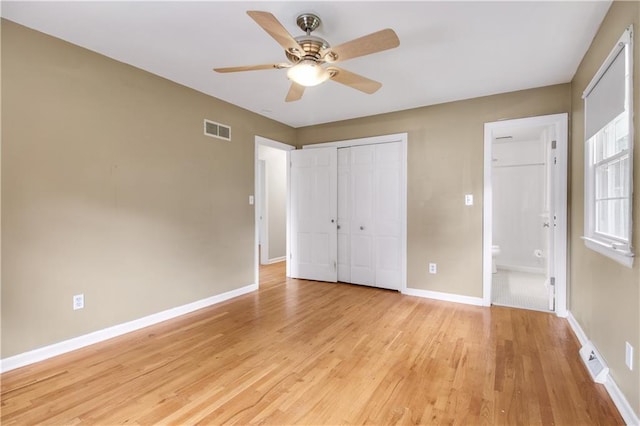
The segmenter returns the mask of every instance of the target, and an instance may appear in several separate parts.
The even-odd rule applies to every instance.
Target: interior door
[[[351,275],[351,283],[369,285],[375,285],[375,244],[374,197],[375,193],[374,188],[374,165],[375,145],[364,145],[351,147],[351,204],[350,239]]]
[[[321,281],[336,282],[337,278],[337,147],[324,147],[291,151],[290,220],[291,237],[290,272],[292,277]]]
[[[375,144],[374,160],[375,164],[374,170],[375,188],[374,206],[375,218],[375,285],[379,287],[399,290],[401,285],[402,243],[402,219],[401,215],[402,191],[402,146],[398,143]]]
[[[337,210],[337,248],[338,270],[338,281],[347,283],[351,283],[351,262],[350,243],[351,221],[350,217],[351,203],[351,197],[350,192],[351,188],[350,157],[351,148],[338,148],[337,185],[338,185],[337,194],[338,199]]]
[[[398,143],[382,143],[380,144],[357,146],[351,148],[351,180],[350,227],[351,283],[399,290],[401,285],[402,231],[401,203],[402,191],[402,146]]]
[[[547,149],[548,154],[547,157],[547,176],[546,189],[547,195],[549,216],[542,225],[544,230],[546,230],[547,250],[547,264],[548,302],[548,310],[555,311],[556,286],[555,279],[555,242],[557,222],[556,201],[558,183],[556,182],[557,176],[556,139],[554,126],[549,126],[548,132]]]

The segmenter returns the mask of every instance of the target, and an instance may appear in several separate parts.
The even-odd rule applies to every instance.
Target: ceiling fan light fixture
[[[296,83],[306,87],[316,86],[324,82],[332,76],[328,71],[312,60],[304,60],[289,69],[287,73],[288,78]]]

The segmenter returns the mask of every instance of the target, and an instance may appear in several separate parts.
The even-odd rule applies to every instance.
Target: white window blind
[[[625,55],[624,44],[617,46],[615,56],[613,61],[594,85],[585,91],[585,117],[586,127],[585,139],[589,139],[597,132],[619,115],[625,110]]]

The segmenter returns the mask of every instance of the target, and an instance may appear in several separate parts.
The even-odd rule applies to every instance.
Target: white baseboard
[[[402,291],[402,293],[407,295],[452,302],[465,304],[479,306],[484,306],[483,298],[466,296],[448,293],[425,290],[411,288],[407,288]]]
[[[131,321],[53,344],[0,360],[0,372],[5,372],[34,363],[97,343],[152,325],[234,298],[258,290],[258,284],[253,284],[184,305],[173,308]]]
[[[282,257],[273,258],[268,260],[267,263],[269,264],[273,264],[281,262],[286,260],[286,256],[280,256]]]
[[[640,419],[631,406],[626,398],[609,373],[604,383],[605,388],[609,394],[624,420],[627,425],[640,425]],[[596,350],[598,350],[589,339],[586,334],[570,311],[568,311],[567,319],[574,333],[582,346],[589,344],[593,345]]]
[[[640,417],[636,414],[626,398],[611,376],[610,374],[607,381],[604,383],[606,389],[627,425],[632,425],[636,426],[640,425]]]

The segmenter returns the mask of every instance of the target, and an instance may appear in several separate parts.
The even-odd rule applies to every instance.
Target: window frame
[[[628,267],[633,267],[634,253],[632,242],[633,228],[633,148],[634,144],[633,121],[633,26],[628,26],[583,93],[585,112],[584,127],[585,131],[584,184],[585,195],[584,204],[584,234],[583,239],[587,247],[614,260]],[[624,112],[627,116],[628,134],[628,148],[603,159],[597,160],[595,153],[595,136],[621,116],[619,115],[600,129],[592,136],[588,138],[587,98],[621,52],[625,55],[625,87],[626,107]],[[603,164],[610,163],[627,155],[629,164],[626,178],[628,182],[627,194],[623,197],[628,200],[627,211],[628,215],[627,232],[626,236],[620,237],[596,231],[596,193],[597,189],[596,174],[598,168]]]

